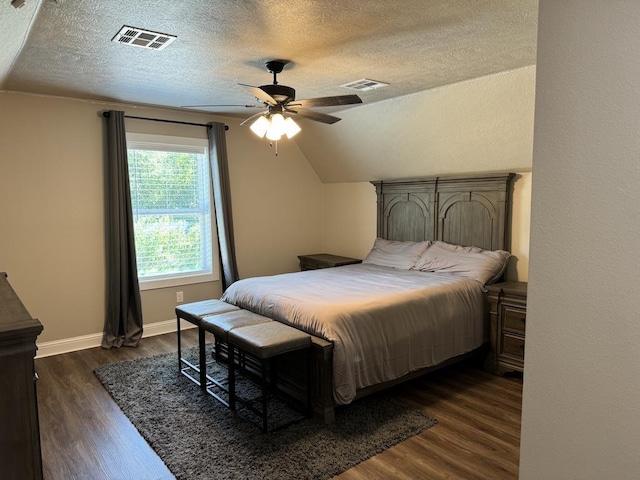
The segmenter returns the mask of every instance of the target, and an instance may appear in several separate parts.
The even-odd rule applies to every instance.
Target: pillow
[[[380,238],[376,238],[372,249],[362,263],[367,263],[407,270],[411,269],[431,242],[427,241],[418,242],[406,241],[393,241]]]
[[[490,251],[475,247],[465,247],[444,242],[436,241],[423,253],[416,263],[414,270],[455,274],[474,279],[485,285],[493,283],[499,279],[506,268],[511,254],[503,250]]]

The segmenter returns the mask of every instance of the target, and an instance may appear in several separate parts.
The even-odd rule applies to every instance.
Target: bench
[[[216,361],[220,362],[219,345],[224,343],[227,347],[227,358],[228,372],[227,385],[235,385],[235,369],[230,366],[236,362],[234,349],[233,345],[229,343],[229,334],[232,330],[266,323],[274,321],[268,318],[243,309],[238,309],[233,311],[211,316],[207,316],[202,319],[201,325],[203,330],[213,334],[215,338],[216,347],[214,353]],[[215,398],[228,407],[235,411],[235,397],[234,390],[227,387],[222,380],[207,376],[207,380],[206,391]],[[213,385],[228,394],[228,401],[223,398],[211,389]]]
[[[181,373],[205,390],[207,382],[206,367],[205,342],[205,331],[202,327],[202,322],[203,318],[240,310],[240,308],[217,299],[201,301],[181,305],[175,308],[177,323],[178,368]],[[198,328],[199,346],[199,366],[195,365],[188,360],[182,357],[181,338],[181,328],[180,319],[190,322]],[[199,374],[197,379],[192,372]]]
[[[240,401],[246,408],[262,419],[262,432],[268,432],[268,394],[269,386],[276,392],[277,384],[276,358],[287,353],[306,349],[306,392],[304,410],[306,416],[312,415],[310,377],[311,358],[310,353],[312,343],[310,335],[292,327],[219,300],[208,300],[176,306],[179,371],[231,410],[236,412],[236,400]],[[216,361],[221,361],[220,344],[226,348],[228,373],[226,381],[214,378],[207,374],[205,340],[206,332],[214,334],[216,347],[213,354]],[[195,365],[188,360],[182,357],[180,320],[188,321],[198,328],[199,344],[199,365]],[[237,369],[261,387],[261,410],[256,409],[249,401],[236,396],[236,373]],[[245,368],[245,359],[247,355],[256,360],[258,365],[258,376],[253,378]],[[213,386],[227,393],[228,401],[213,390]],[[198,378],[194,376],[192,372],[197,372]]]
[[[273,321],[253,325],[231,329],[228,333],[228,342],[231,350],[237,348],[240,354],[249,354],[260,361],[261,410],[256,409],[249,400],[235,396],[235,362],[230,362],[229,397],[239,402],[262,420],[262,429],[264,433],[268,432],[268,392],[269,388],[268,379],[272,389],[277,392],[277,377],[275,360],[278,356],[303,349],[307,350],[305,417],[312,415],[311,404],[310,373],[311,365],[311,335],[277,321]]]

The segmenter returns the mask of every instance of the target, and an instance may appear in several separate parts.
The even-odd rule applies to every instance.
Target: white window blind
[[[215,280],[214,270],[214,247],[215,237],[213,233],[207,140],[200,139],[134,134],[127,134],[128,158],[138,274],[142,289],[156,288]]]

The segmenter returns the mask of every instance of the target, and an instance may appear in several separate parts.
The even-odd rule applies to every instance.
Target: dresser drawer
[[[515,335],[511,335],[504,333],[502,339],[502,354],[507,355],[518,358],[524,360],[525,338],[520,336]]]
[[[526,316],[526,310],[522,308],[515,307],[507,305],[503,305],[502,320],[503,318],[503,328],[508,330],[512,330],[524,333],[525,332]]]

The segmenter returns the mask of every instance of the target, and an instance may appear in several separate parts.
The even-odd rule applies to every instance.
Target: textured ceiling
[[[292,60],[278,77],[279,83],[295,87],[299,98],[355,93],[339,86],[365,77],[391,84],[386,88],[359,93],[365,104],[401,96],[447,84],[535,64],[538,0],[299,0],[285,1],[263,0],[57,0],[27,0],[27,6],[19,10],[12,9],[10,0],[1,0],[0,17],[2,35],[12,47],[0,55],[0,89],[74,97],[175,107],[197,104],[255,104],[255,99],[237,84],[264,85],[273,81],[263,64],[271,58]],[[162,51],[147,50],[110,42],[123,25],[127,25],[177,35],[177,40]],[[207,109],[221,114],[248,114],[245,108],[220,107]]]
[[[39,2],[34,1],[26,4],[19,11],[13,8],[10,1],[3,0],[0,10],[0,45],[3,45],[0,49],[0,87],[2,87],[5,80],[24,44],[37,13]]]

